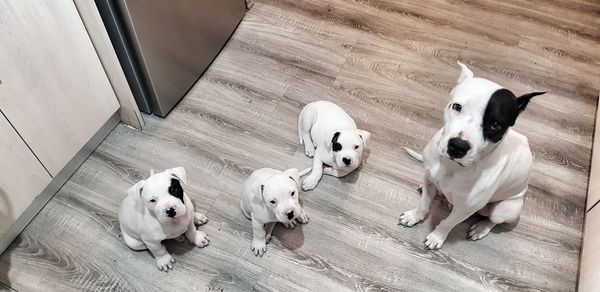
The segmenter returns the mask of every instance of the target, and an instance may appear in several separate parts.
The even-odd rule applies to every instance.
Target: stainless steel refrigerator
[[[245,14],[246,8],[246,0],[95,0],[101,15],[140,110],[160,116],[164,118],[189,90],[208,67],[226,43]]]

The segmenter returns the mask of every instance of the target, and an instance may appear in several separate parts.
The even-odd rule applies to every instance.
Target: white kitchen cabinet
[[[19,216],[32,202],[36,197],[50,182],[52,178],[22,140],[6,119],[0,114],[0,166],[2,170],[2,174],[0,174],[0,234],[4,234],[11,225],[15,223]]]
[[[3,251],[106,136],[119,121],[117,112],[120,106],[114,91],[73,1],[69,0],[2,0],[0,4],[0,223],[0,252]]]
[[[56,176],[75,155],[119,108],[119,104],[81,19],[72,0],[35,1],[3,0],[0,4],[0,69],[0,108],[52,176]]]

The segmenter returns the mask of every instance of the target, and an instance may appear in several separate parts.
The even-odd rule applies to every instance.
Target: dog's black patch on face
[[[184,193],[183,189],[178,179],[173,178],[172,177],[170,186],[168,189],[169,194],[170,194],[175,197],[178,198],[184,203],[183,195]]]
[[[499,142],[510,127],[514,125],[518,116],[526,107],[532,97],[546,93],[544,92],[537,92],[526,94],[517,98],[512,92],[506,89],[500,89],[492,94],[486,108],[483,119],[483,134],[485,139],[495,143]]]
[[[337,142],[340,135],[340,132],[336,132],[333,137],[332,140],[332,150],[335,152],[340,151],[342,150],[342,146],[341,144]]]

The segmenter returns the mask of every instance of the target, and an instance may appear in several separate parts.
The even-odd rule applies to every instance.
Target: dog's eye
[[[276,205],[276,201],[275,200],[271,200],[270,203],[274,205],[275,203]]]
[[[355,149],[359,149],[359,146],[357,145],[353,148]]]
[[[452,105],[452,109],[458,112],[461,112],[462,110],[462,105],[458,104],[459,103],[455,103],[453,104]]]
[[[490,126],[492,130],[499,130],[501,129],[501,125],[497,122],[492,122]]]
[[[155,199],[151,199],[151,200],[149,201],[153,203],[157,201]]]
[[[295,194],[295,191],[292,191],[291,194],[292,198]]]

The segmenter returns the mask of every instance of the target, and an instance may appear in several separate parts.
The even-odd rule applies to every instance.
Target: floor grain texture
[[[0,258],[0,287],[23,291],[139,290],[250,291],[324,291],[365,290],[450,291],[532,290],[575,291],[595,109],[597,105],[600,56],[600,4],[596,1],[429,1],[425,2],[382,0],[257,0],[224,50],[190,92],[166,119],[145,116],[147,126],[142,133],[120,124],[97,149]],[[549,93],[534,100],[518,122],[515,129],[528,136],[536,160],[520,223],[510,226],[499,226],[481,242],[466,241],[467,227],[478,218],[471,218],[456,227],[441,251],[424,251],[423,239],[448,212],[436,202],[436,214],[422,224],[407,230],[396,225],[400,213],[417,205],[416,189],[424,169],[400,150],[402,145],[421,149],[442,124],[442,110],[458,75],[457,59],[467,64],[478,75],[495,81],[519,94],[546,89]],[[314,191],[301,193],[301,197],[312,222],[291,231],[278,226],[264,258],[257,258],[250,252],[251,224],[240,212],[238,202],[244,180],[255,168],[303,168],[312,164],[297,141],[296,124],[299,111],[306,103],[322,99],[335,101],[353,116],[360,128],[373,132],[368,158],[361,170],[343,179],[325,177]],[[147,175],[151,167],[158,170],[183,165],[189,174],[186,189],[197,209],[208,214],[210,222],[201,228],[211,236],[211,246],[200,250],[186,243],[166,242],[178,263],[169,274],[159,272],[149,251],[133,252],[120,239],[117,216],[118,206],[130,186]]]

